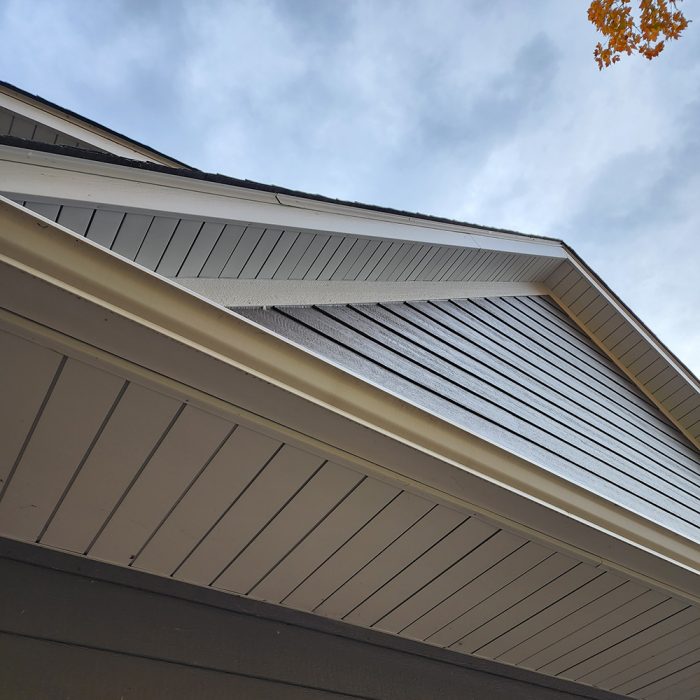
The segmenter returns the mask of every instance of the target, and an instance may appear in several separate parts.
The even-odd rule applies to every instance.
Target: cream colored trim
[[[0,181],[4,192],[114,206],[225,221],[241,221],[268,226],[455,246],[467,248],[479,248],[562,259],[567,257],[560,243],[547,240],[479,230],[471,227],[415,219],[343,205],[335,205],[246,188],[61,155],[0,146]]]
[[[144,326],[227,365],[254,376],[314,404],[534,502],[547,507],[696,574],[700,573],[700,546],[687,539],[556,476],[535,465],[342,370],[290,342],[87,241],[3,198],[0,202],[0,257],[5,263]]]
[[[544,285],[537,283],[419,282],[371,282],[292,280],[281,280],[185,278],[177,277],[173,281],[225,307],[367,303],[456,298],[477,298],[548,294]]]
[[[7,87],[0,86],[0,106],[4,107],[29,119],[115,155],[136,160],[148,161],[174,167],[182,167],[182,165],[164,156],[159,155],[147,148],[136,145],[129,140],[118,136],[81,120],[58,109],[54,108],[16,92]]]

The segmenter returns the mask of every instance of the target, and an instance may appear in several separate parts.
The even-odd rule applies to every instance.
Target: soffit
[[[445,499],[361,466],[343,454],[182,385],[22,319],[4,313],[0,333],[4,391],[2,396],[3,424],[13,438],[3,442],[0,535],[175,579],[272,602],[464,653],[473,654],[640,698],[655,693],[669,699],[688,683],[687,668],[699,653],[700,608],[683,597],[624,575],[595,558],[570,553]]]
[[[0,231],[6,267],[2,277],[4,305],[7,309],[149,367],[163,376],[182,377],[211,394],[237,400],[244,396],[252,411],[293,422],[303,434],[315,434],[320,430],[331,429],[321,440],[355,452],[360,445],[370,463],[391,461],[396,471],[428,484],[445,473],[442,468],[424,469],[410,458],[411,449],[453,465],[469,483],[459,496],[493,511],[508,512],[515,522],[523,522],[522,496],[530,501],[529,516],[538,531],[560,533],[547,519],[567,515],[614,535],[620,541],[636,543],[637,551],[655,552],[694,569],[697,563],[696,547],[611,503],[593,497],[564,479],[546,477],[529,463],[463,429],[435,417],[389,392],[313,356],[308,351],[188,292],[14,205],[3,205],[5,224]],[[377,437],[370,440],[356,432],[361,426],[381,432],[393,447],[385,449]],[[590,529],[582,540],[573,530],[568,536],[587,550],[597,538]],[[221,367],[201,375],[198,368],[205,358],[216,358]],[[172,348],[157,336],[136,338],[147,327],[176,343]],[[277,387],[275,399],[263,400],[266,393],[260,391],[260,379],[264,386]],[[215,376],[229,366],[237,377],[234,390],[227,375]],[[451,492],[458,483],[449,479],[437,488]],[[410,452],[395,457],[404,445]],[[200,360],[185,359],[184,350]],[[301,399],[304,409],[290,405]],[[627,564],[641,565],[634,557]]]
[[[256,281],[288,282],[277,294],[294,296],[294,284],[336,282],[345,283],[347,295],[352,298],[352,289],[361,288],[367,294],[383,294],[385,288],[403,290],[418,299],[430,289],[444,297],[449,284],[456,288],[477,283],[485,290],[507,290],[507,285],[542,282],[558,265],[561,259],[473,247],[461,247],[389,238],[335,234],[305,229],[274,227],[240,221],[193,218],[144,210],[79,204],[45,197],[25,199],[13,194],[13,198],[28,209],[163,276],[177,280],[209,297],[218,294],[223,305],[240,304],[239,287],[231,282],[237,279],[251,285]],[[251,303],[264,304],[270,301],[251,294]],[[314,284],[307,284],[306,294],[313,300]],[[261,293],[270,288],[259,287]]]

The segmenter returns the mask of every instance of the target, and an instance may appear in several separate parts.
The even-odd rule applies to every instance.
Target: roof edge
[[[5,223],[0,229],[0,257],[12,267],[131,320],[327,410],[351,420],[432,457],[575,521],[698,577],[698,562],[699,544],[565,480],[512,453],[431,414],[355,376],[270,331],[136,265],[1,197],[0,210]],[[689,590],[680,594],[700,604],[700,599]]]
[[[535,235],[502,228],[493,227],[432,215],[406,211],[383,206],[343,200],[322,195],[303,192],[286,187],[269,184],[186,168],[175,168],[149,162],[133,160],[112,154],[85,150],[73,147],[39,143],[11,136],[0,136],[0,145],[15,147],[121,166],[215,184],[224,185],[323,204],[395,216],[410,220],[429,222],[473,229],[489,234],[504,234],[538,243],[547,242],[563,246],[564,242],[557,238]],[[294,204],[288,201],[284,204]]]
[[[630,379],[665,416],[696,448],[700,450],[700,381],[687,366],[670,351],[666,346],[569,246],[564,246],[569,257],[544,282],[550,294],[572,319]]]
[[[117,188],[121,198],[131,196],[143,206],[147,201],[159,209],[184,201],[182,194],[191,193],[191,212],[209,212],[212,207],[221,209],[213,218],[234,208],[242,220],[304,228],[328,223],[330,232],[370,236],[407,237],[408,227],[418,227],[425,220],[426,226],[410,231],[410,235],[429,237],[437,244],[477,246],[488,249],[492,245],[522,248],[535,255],[553,255],[563,262],[545,279],[545,287],[574,320],[692,443],[700,450],[700,383],[688,368],[668,349],[580,258],[570,246],[554,239],[541,239],[480,227],[476,230],[469,224],[359,206],[335,200],[322,201],[308,209],[302,205],[310,199],[280,193],[271,186],[250,187],[247,181],[180,170],[103,154],[86,153],[77,148],[52,146],[36,149],[34,144],[6,136],[0,143],[9,147],[5,152],[28,148],[30,152],[7,161],[42,166],[32,152],[46,152],[46,168],[61,168],[93,178],[95,190],[86,198],[96,201],[106,192],[110,197]],[[315,303],[368,302],[367,297],[336,296],[319,284],[317,296],[301,289],[294,297],[301,304]],[[215,297],[226,306],[238,306],[242,304],[220,294],[227,283],[216,282]],[[587,315],[594,307],[608,321],[604,325],[587,323]],[[131,183],[132,190],[111,187],[105,176]],[[177,189],[180,182],[204,183],[201,187]],[[142,182],[155,188],[150,195],[141,186],[136,191],[133,186]],[[448,285],[443,295],[431,289],[432,299],[448,296]],[[29,184],[46,179],[37,174],[28,179]],[[76,185],[71,191],[74,198],[82,190]],[[667,396],[669,382],[675,382],[672,393]],[[401,300],[396,289],[393,300]],[[413,300],[418,290],[410,289]],[[151,173],[142,179],[137,173]],[[577,275],[568,274],[574,267]],[[244,291],[252,299],[259,298]]]

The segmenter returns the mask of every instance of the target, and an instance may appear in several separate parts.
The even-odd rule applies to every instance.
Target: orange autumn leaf
[[[618,62],[622,54],[638,53],[650,60],[659,55],[669,40],[677,40],[690,23],[676,5],[683,0],[640,0],[638,12],[633,16],[631,0],[592,0],[588,10],[588,18],[605,38],[605,44],[598,42],[594,50],[594,58],[600,70]]]

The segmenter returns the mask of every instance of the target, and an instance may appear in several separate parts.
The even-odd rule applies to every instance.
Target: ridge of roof
[[[318,194],[305,192],[286,187],[262,183],[253,180],[237,178],[217,173],[211,173],[193,168],[174,168],[150,162],[134,160],[99,151],[91,151],[70,146],[46,144],[12,136],[0,136],[0,145],[23,148],[107,163],[159,173],[275,194],[279,194],[334,205],[351,207],[368,211],[405,217],[421,221],[468,227],[486,232],[503,233],[537,241],[549,241],[564,245],[562,240],[557,238],[526,233],[509,229],[483,225],[444,217],[360,202],[340,199]]]
[[[150,146],[125,135],[98,122],[35,94],[33,94],[6,81],[0,80],[0,88],[5,88],[13,91],[22,96],[33,100],[47,107],[60,111],[68,116],[81,121],[87,124],[149,151],[154,154],[179,164],[184,168],[190,169],[192,167],[181,161]]]

